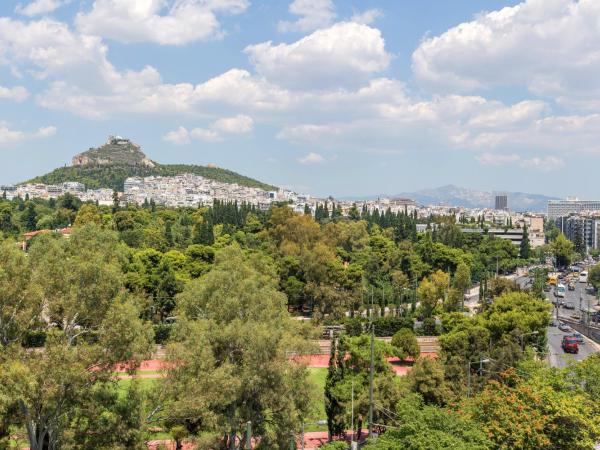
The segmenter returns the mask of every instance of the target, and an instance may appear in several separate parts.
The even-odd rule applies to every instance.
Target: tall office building
[[[508,210],[508,195],[505,193],[496,193],[495,196],[495,209],[498,210],[504,210],[504,211]]]
[[[547,212],[549,220],[555,220],[559,217],[568,216],[571,214],[578,214],[587,211],[600,211],[600,201],[595,201],[579,200],[575,198],[569,198],[566,200],[549,200],[548,205]]]

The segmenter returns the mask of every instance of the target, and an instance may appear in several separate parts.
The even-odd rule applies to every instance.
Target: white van
[[[580,272],[578,281],[581,283],[587,283],[588,279],[588,273],[587,271],[584,271]]]

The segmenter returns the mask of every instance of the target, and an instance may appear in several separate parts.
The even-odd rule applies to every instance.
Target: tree
[[[347,429],[351,424],[351,406],[354,394],[355,427],[358,434],[357,440],[361,440],[362,426],[368,421],[369,400],[370,342],[369,336],[364,334],[360,336],[350,338],[342,336],[336,350],[335,365],[335,372],[328,389],[329,395],[326,405],[335,406],[327,420],[333,425],[332,430],[334,434]],[[375,344],[374,359],[374,400],[377,407],[374,411],[374,421],[379,424],[394,423],[387,412],[394,409],[395,405],[401,397],[401,389],[396,376],[385,356],[394,354],[394,350],[389,344],[376,340]]]
[[[13,217],[12,210],[10,204],[6,203],[0,203],[0,230],[5,236],[13,233],[16,229],[16,228],[13,222]]]
[[[43,299],[40,290],[31,285],[31,279],[30,258],[11,241],[7,240],[0,243],[0,351],[13,343],[21,342],[26,332],[36,329],[42,322]]]
[[[32,231],[36,230],[37,224],[37,220],[38,216],[35,209],[35,205],[32,201],[27,202],[27,206],[23,212],[21,216],[21,221],[26,231]]]
[[[413,392],[420,394],[426,404],[433,404],[443,406],[450,402],[453,397],[453,393],[445,379],[445,371],[443,363],[437,359],[431,358],[419,358],[407,376],[407,380],[410,387]]]
[[[531,256],[531,246],[530,244],[528,230],[527,225],[524,225],[523,230],[522,238],[519,249],[519,257],[522,259],[529,259]]]
[[[420,356],[420,348],[417,340],[412,330],[407,328],[402,328],[392,336],[391,344],[395,349],[397,353],[396,354],[400,359],[404,359],[409,356],[415,359]]]
[[[463,293],[471,286],[471,271],[468,265],[463,262],[460,262],[457,267],[454,276],[453,282],[453,286]]]
[[[466,419],[478,422],[494,444],[493,448],[504,450],[517,448],[527,450],[566,448],[582,450],[592,448],[599,437],[599,428],[596,422],[594,400],[587,398],[571,384],[551,374],[546,374],[543,378],[535,375],[527,382],[517,376],[513,368],[504,373],[499,381],[491,380],[482,392],[471,400],[464,400],[459,409]]]
[[[422,399],[417,395],[413,394],[405,397],[398,404],[394,412],[397,419],[396,426],[388,430],[375,441],[367,444],[363,449],[368,450],[395,450],[399,449],[414,450],[444,450],[448,449],[463,450],[487,450],[492,448],[492,444],[477,422],[471,421],[464,418],[454,410],[423,404]]]
[[[560,233],[556,238],[552,244],[552,250],[556,259],[556,263],[558,267],[565,267],[569,266],[572,260],[573,251],[574,247],[573,243],[568,240],[564,235],[565,234]]]
[[[588,283],[592,284],[597,290],[600,290],[600,264],[595,265],[589,269],[588,278]]]
[[[277,282],[272,261],[258,255],[246,256],[239,247],[231,246],[216,253],[214,269],[199,280],[192,280],[178,297],[178,320],[168,350],[167,376],[159,385],[157,394],[161,402],[157,411],[161,420],[185,427],[191,435],[209,435],[220,441],[217,448],[228,448],[248,421],[252,421],[254,434],[265,448],[283,448],[289,441],[289,430],[298,428],[310,405],[309,385],[306,368],[288,360],[288,352],[304,353],[309,348],[299,324],[291,319],[287,313],[285,296],[277,291]]]
[[[87,203],[82,205],[78,212],[74,223],[74,227],[80,227],[89,224],[102,225],[102,219],[97,206],[91,203]]]
[[[25,270],[15,272],[11,283],[23,289],[23,295],[43,298],[43,316],[38,313],[38,306],[21,310],[25,324],[42,327],[46,335],[43,351],[32,351],[15,342],[0,352],[0,398],[15,415],[13,420],[26,430],[30,449],[35,450],[54,450],[60,448],[115,448],[117,442],[134,449],[141,440],[132,436],[141,431],[141,415],[136,416],[121,400],[112,381],[114,364],[122,361],[134,370],[142,359],[151,353],[152,332],[139,318],[139,311],[130,297],[122,293],[120,245],[114,233],[102,231],[93,226],[84,226],[73,233],[69,240],[45,235],[33,243],[28,257],[29,267],[22,266]],[[119,428],[111,429],[107,435],[92,441],[88,427],[103,424],[98,418],[106,419],[113,416],[115,426],[121,426],[122,434],[114,434]],[[14,254],[7,264],[10,272],[19,259]],[[140,402],[132,400],[131,407]],[[104,445],[105,439],[113,439]]]

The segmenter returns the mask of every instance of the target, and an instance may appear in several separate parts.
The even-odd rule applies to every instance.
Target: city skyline
[[[596,76],[598,66],[588,45],[600,34],[592,19],[600,17],[600,4],[589,1],[490,1],[483,8],[467,1],[403,5],[388,1],[346,2],[303,0],[277,3],[245,0],[181,1],[5,1],[0,7],[0,183],[18,183],[68,163],[72,156],[103,141],[107,134],[120,134],[138,142],[151,159],[166,163],[214,164],[266,182],[319,196],[359,196],[400,193],[450,184],[488,191],[517,191],[591,199],[600,197],[600,186],[593,183],[599,159],[600,86]]]

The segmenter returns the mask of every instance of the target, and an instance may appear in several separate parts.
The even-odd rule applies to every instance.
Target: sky
[[[475,189],[532,192],[561,197],[600,198],[600,0],[536,0],[518,1],[426,0],[414,1],[376,0],[3,0],[0,4],[0,184],[17,183],[69,163],[73,155],[104,143],[108,135],[121,135],[139,143],[150,158],[161,163],[214,164],[272,184],[315,195],[351,196],[390,195],[449,184]]]

